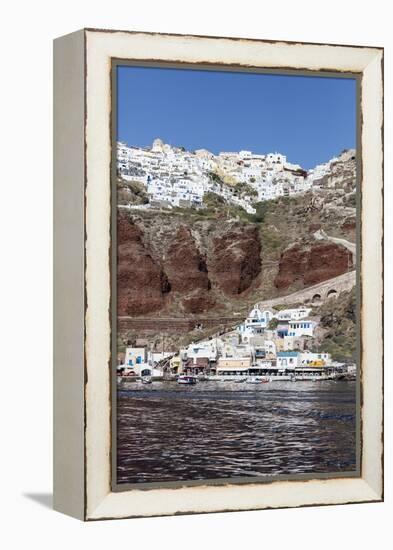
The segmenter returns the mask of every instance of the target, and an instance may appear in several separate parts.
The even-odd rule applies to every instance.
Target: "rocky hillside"
[[[316,243],[303,241],[295,244],[283,252],[280,257],[278,273],[274,280],[276,288],[282,290],[302,288],[316,284],[339,275],[353,269],[353,262],[352,253],[342,246],[328,242]]]
[[[339,297],[331,299],[321,306],[315,309],[314,314],[320,316],[320,326],[318,327],[316,336],[314,340],[315,348],[331,354],[334,359],[340,361],[351,360],[356,361],[356,296],[355,289],[349,292],[343,292]]]
[[[339,275],[353,269],[355,260],[350,249],[339,242],[316,238],[317,234],[354,243],[356,238],[355,179],[356,162],[352,153],[344,152],[332,166],[329,174],[325,176],[319,190],[301,195],[256,203],[256,214],[247,214],[243,209],[209,197],[203,209],[177,208],[170,210],[137,210],[120,207],[118,218],[118,311],[120,316],[139,316],[154,315],[165,316],[242,314],[252,303],[277,296],[284,295]],[[140,187],[131,188],[128,184],[119,186],[119,200],[126,193],[133,193],[139,205],[145,201]]]
[[[260,286],[259,276],[261,272],[261,239],[257,225],[233,221],[220,222],[191,220],[178,215],[144,213],[136,215],[120,212],[118,219],[118,305],[119,315],[140,315],[154,313],[177,315],[225,311],[232,300],[241,302],[243,297]]]

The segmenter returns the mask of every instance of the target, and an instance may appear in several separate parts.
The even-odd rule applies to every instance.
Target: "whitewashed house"
[[[301,307],[297,308],[292,308],[280,310],[275,316],[278,320],[282,321],[283,320],[297,320],[305,318],[310,314],[311,310],[311,308]]]
[[[273,311],[268,309],[264,310],[261,309],[256,305],[250,312],[248,316],[244,322],[237,328],[240,334],[243,341],[249,341],[250,337],[258,334],[262,334],[265,330],[274,316]]]
[[[292,369],[297,367],[298,365],[299,357],[299,353],[295,351],[282,351],[277,353],[277,367],[280,369],[286,369],[288,368]]]
[[[314,333],[314,329],[317,324],[315,321],[308,319],[302,319],[300,320],[292,320],[288,322],[288,336],[298,337],[305,336],[310,336],[312,337]]]
[[[202,342],[192,343],[186,348],[182,351],[181,355],[183,359],[192,359],[195,364],[199,358],[206,358],[210,361],[216,361],[218,354],[218,349],[216,339],[211,340],[203,341]]]

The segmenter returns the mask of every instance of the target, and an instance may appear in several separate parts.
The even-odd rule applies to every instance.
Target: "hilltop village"
[[[248,214],[256,214],[255,203],[299,194],[329,186],[329,182],[325,181],[331,170],[333,164],[355,158],[355,150],[348,150],[309,171],[304,170],[300,165],[289,163],[285,155],[278,153],[259,154],[244,150],[237,152],[221,152],[217,155],[203,149],[190,152],[181,147],[174,147],[156,138],[150,148],[130,147],[118,141],[117,148],[117,172],[121,182],[131,182],[142,185],[140,189],[136,188],[134,197],[141,200],[122,201],[123,206],[140,210],[154,208],[203,208],[206,197],[213,193],[230,204],[243,208]],[[332,178],[331,186],[335,186]]]

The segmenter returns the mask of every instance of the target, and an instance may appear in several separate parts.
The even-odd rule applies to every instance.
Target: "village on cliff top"
[[[205,194],[214,193],[226,201],[242,208],[248,213],[255,214],[256,210],[253,204],[259,201],[271,200],[283,196],[293,196],[311,190],[316,191],[325,185],[324,178],[329,175],[333,164],[356,158],[354,149],[344,151],[337,157],[308,171],[297,165],[288,162],[285,155],[279,153],[257,154],[250,151],[222,152],[217,155],[203,149],[190,152],[180,147],[173,147],[159,139],[155,139],[151,148],[130,147],[123,143],[117,143],[117,171],[121,180],[140,183],[146,192],[145,204],[128,204],[128,208],[145,209],[159,207],[203,208]]]

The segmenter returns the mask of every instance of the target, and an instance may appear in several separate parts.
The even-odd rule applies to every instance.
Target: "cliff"
[[[303,243],[298,243],[292,246],[283,252],[280,257],[278,273],[274,281],[276,288],[286,290],[289,288],[301,288],[313,285],[334,277],[353,269],[353,262],[352,253],[341,245],[328,242],[318,242],[313,244]]]
[[[256,214],[247,214],[242,208],[209,199],[202,209],[176,208],[169,210],[142,210],[118,208],[118,316],[141,316],[152,315],[170,318],[196,316],[226,317],[245,313],[255,302],[287,294],[334,277],[354,268],[355,261],[351,250],[339,243],[344,239],[353,243],[356,235],[355,202],[355,160],[352,153],[343,153],[333,165],[322,189],[315,193],[280,198],[255,204]],[[144,198],[136,187],[132,193],[137,194],[142,205]],[[329,236],[330,240],[317,240],[316,234]],[[131,192],[121,187],[120,193]]]
[[[135,223],[123,216],[119,216],[117,232],[118,250],[117,282],[118,288],[118,315],[138,315],[158,310],[164,306],[164,295],[170,291],[170,285],[166,276],[159,263],[154,260],[149,251],[149,247],[142,242],[142,231]]]
[[[241,298],[252,286],[261,271],[261,241],[259,232],[257,227],[236,222],[218,223],[214,221],[190,224],[180,216],[154,215],[142,216],[131,216],[121,211],[118,217],[118,307],[119,315],[141,315],[153,312],[180,314],[188,313],[196,314],[208,311],[225,309],[225,297]]]

